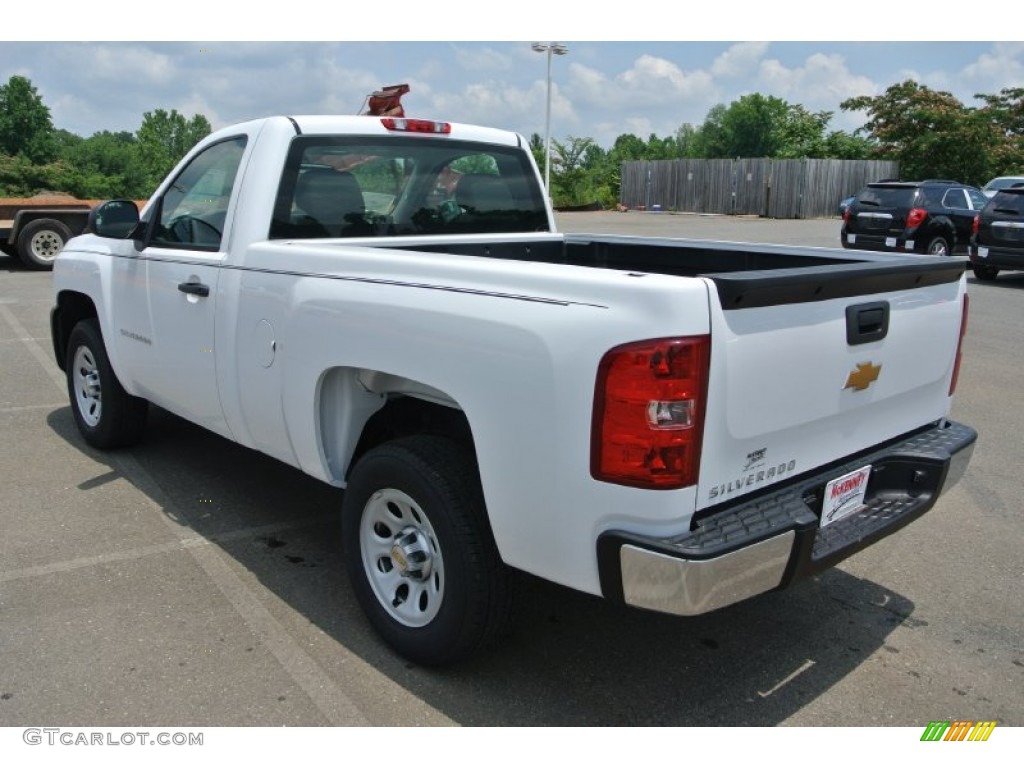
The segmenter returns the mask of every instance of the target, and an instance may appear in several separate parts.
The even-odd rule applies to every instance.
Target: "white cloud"
[[[994,93],[1003,88],[1024,86],[1024,43],[995,43],[990,51],[983,53],[960,73],[964,85],[973,93],[977,92]],[[992,85],[998,82],[998,88]]]
[[[458,65],[463,69],[469,72],[476,73],[483,71],[507,71],[512,69],[513,57],[489,47],[484,48],[456,46],[454,49]]]
[[[802,66],[788,68],[776,59],[765,60],[760,65],[757,81],[762,91],[794,103],[800,103],[812,110],[828,109],[835,111],[842,100],[858,95],[873,95],[878,92],[878,86],[872,79],[852,73],[841,55],[834,54],[814,53],[806,58]]]
[[[763,42],[747,42],[733,45],[714,59],[709,72],[716,78],[733,79],[756,73],[759,64],[769,47],[769,43]]]

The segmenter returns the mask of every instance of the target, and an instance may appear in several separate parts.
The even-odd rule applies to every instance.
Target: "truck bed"
[[[737,309],[881,293],[958,281],[966,266],[962,260],[865,252],[853,253],[839,249],[715,241],[584,234],[546,235],[522,239],[462,238],[453,243],[449,237],[443,243],[403,238],[400,249],[418,251],[580,266],[683,277],[707,277],[715,282],[723,309]],[[396,240],[388,239],[372,244],[394,246]]]

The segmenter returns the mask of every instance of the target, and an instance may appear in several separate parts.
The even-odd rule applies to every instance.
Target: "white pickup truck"
[[[229,127],[205,138],[172,172],[140,214],[132,201],[111,201],[93,210],[90,233],[71,239],[55,262],[52,332],[57,362],[66,373],[74,418],[87,443],[104,449],[128,445],[141,438],[149,402],[344,489],[340,540],[353,588],[372,625],[399,653],[424,664],[445,664],[478,651],[511,626],[517,570],[632,606],[683,615],[700,614],[792,583],[832,565],[917,518],[961,477],[977,433],[948,419],[968,311],[962,260],[703,241],[558,234],[531,154],[519,134],[427,120],[369,117],[272,117]]]

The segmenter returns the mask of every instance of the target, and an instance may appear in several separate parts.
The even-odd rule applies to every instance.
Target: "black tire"
[[[950,256],[952,251],[949,241],[944,237],[938,236],[931,239],[925,249],[925,253],[929,255],[940,256]]]
[[[70,229],[60,221],[49,219],[40,219],[29,223],[21,230],[18,236],[18,254],[23,263],[30,269],[43,270],[53,269],[53,263],[59,252],[72,236]]]
[[[86,319],[78,323],[70,334],[65,367],[70,403],[77,427],[88,444],[96,448],[107,449],[131,445],[138,442],[143,434],[148,408],[148,401],[126,393],[110,365],[97,319]]]
[[[487,519],[477,468],[471,454],[454,441],[439,437],[415,436],[381,444],[362,457],[351,473],[343,501],[342,527],[345,562],[356,596],[374,629],[399,653],[415,663],[432,666],[457,662],[480,652],[509,631],[514,619],[516,573],[501,561]]]
[[[985,265],[972,264],[971,268],[976,278],[983,280],[995,280],[999,272],[999,268]]]

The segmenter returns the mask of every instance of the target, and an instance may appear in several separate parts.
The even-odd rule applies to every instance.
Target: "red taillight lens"
[[[927,215],[927,210],[920,208],[913,208],[908,213],[906,221],[906,228],[915,228],[921,224]]]
[[[617,347],[605,354],[598,368],[592,429],[591,472],[595,479],[630,486],[654,489],[675,489],[697,484],[710,358],[710,336],[639,341]]]
[[[976,235],[979,233],[980,225],[980,214],[976,214],[973,220],[972,225],[972,235]]]
[[[850,219],[850,206],[848,206],[843,210],[842,219],[844,223],[848,223]]]
[[[419,133],[444,134],[450,134],[451,130],[451,125],[446,122],[442,122],[420,119],[394,118],[381,118],[382,125],[389,130]]]
[[[949,396],[953,395],[957,386],[959,373],[961,364],[963,341],[967,330],[969,305],[969,296],[965,293],[963,299],[961,324],[953,371],[949,389]]]

